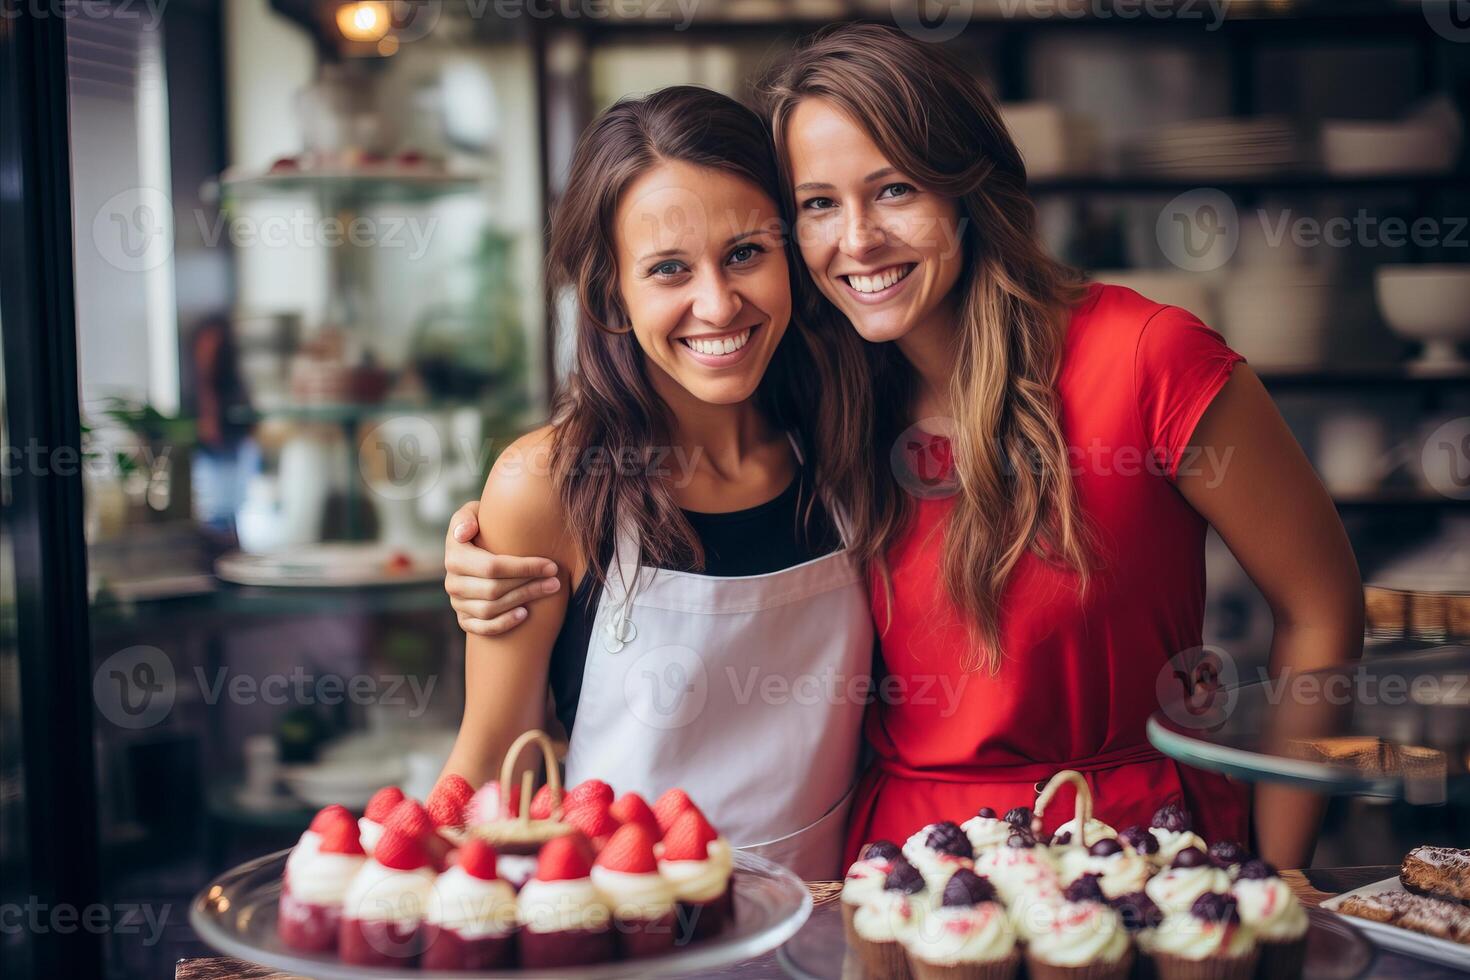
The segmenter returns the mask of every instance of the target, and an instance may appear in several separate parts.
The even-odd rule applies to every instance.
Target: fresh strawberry
[[[663,839],[663,860],[670,861],[693,860],[703,860],[708,858],[708,844],[719,837],[699,810],[693,807],[678,817]]]
[[[359,830],[356,820],[348,814],[343,818],[331,821],[321,832],[322,836],[320,851],[324,853],[332,853],[350,855],[364,855],[365,852],[361,844]]]
[[[530,818],[538,820],[546,820],[551,819],[555,807],[553,799],[551,786],[547,784],[542,786],[533,796],[530,807]]]
[[[472,787],[463,777],[451,773],[443,777],[434,788],[427,800],[426,809],[436,826],[462,827],[465,822],[465,809],[474,792]]]
[[[661,834],[666,834],[677,818],[685,811],[695,807],[687,794],[681,789],[675,788],[667,791],[654,803],[653,809]]]
[[[392,829],[412,838],[424,838],[434,832],[435,828],[434,822],[424,807],[417,801],[411,798],[404,798],[389,814],[383,822],[385,830]]]
[[[598,779],[587,779],[568,790],[565,795],[564,808],[568,809],[590,802],[599,802],[604,806],[610,806],[614,799],[613,789],[606,783]]]
[[[634,792],[628,792],[614,802],[610,809],[612,816],[621,824],[638,824],[646,828],[656,840],[662,836],[658,819],[643,797]]]
[[[319,834],[324,833],[327,827],[344,819],[351,822],[355,825],[356,821],[345,807],[338,804],[334,804],[321,809],[313,818],[309,826],[310,830]]]
[[[381,825],[392,811],[406,796],[398,786],[385,786],[373,794],[368,803],[364,814],[365,818]]]
[[[374,858],[379,864],[395,870],[410,871],[433,866],[434,862],[419,838],[387,826],[378,841],[374,853]]]
[[[595,865],[614,871],[635,874],[657,873],[657,862],[654,852],[655,836],[645,827],[637,823],[628,823],[619,828],[604,847],[596,860]]]
[[[604,840],[611,836],[618,828],[618,821],[612,815],[608,807],[594,803],[585,802],[570,809],[564,815],[564,821],[593,841]]]
[[[579,833],[573,833],[554,838],[543,845],[539,853],[535,878],[541,881],[575,880],[587,877],[590,872],[589,845]]]
[[[497,879],[497,855],[493,847],[483,840],[473,839],[464,845],[457,853],[457,862],[470,876],[481,880],[492,881]]]

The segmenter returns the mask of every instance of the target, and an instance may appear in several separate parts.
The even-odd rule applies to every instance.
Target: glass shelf
[[[273,198],[285,195],[308,193],[343,204],[419,202],[479,189],[487,178],[479,175],[448,174],[436,172],[386,167],[380,169],[353,171],[331,170],[301,170],[248,174],[225,174],[217,185],[225,198],[240,201]]]
[[[1231,688],[1219,687],[1188,705],[1179,698],[1168,702],[1147,723],[1148,738],[1162,753],[1184,763],[1246,780],[1280,782],[1328,793],[1397,798],[1424,804],[1445,802],[1453,780],[1463,786],[1470,748],[1470,646],[1396,643],[1368,647],[1362,660],[1352,665],[1295,674],[1283,682],[1261,680]]]

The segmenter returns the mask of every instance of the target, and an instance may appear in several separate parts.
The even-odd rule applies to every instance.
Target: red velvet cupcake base
[[[310,953],[330,953],[337,948],[341,911],[339,906],[328,906],[298,901],[291,894],[288,888],[283,887],[278,905],[278,935],[283,944],[294,950]]]
[[[625,959],[643,958],[665,954],[674,949],[678,935],[678,921],[676,911],[671,909],[667,914],[657,919],[649,920],[620,919],[614,922],[619,953]]]
[[[392,920],[362,920],[343,917],[339,931],[338,954],[343,962],[355,965],[404,968],[416,965],[422,945],[423,935],[417,923],[407,928]]]
[[[423,949],[420,960],[421,967],[426,970],[450,970],[481,971],[512,968],[516,965],[516,936],[514,932],[474,936],[466,936],[455,930],[426,925],[421,928],[423,936]]]
[[[524,927],[519,934],[520,964],[523,969],[549,969],[598,963],[613,959],[617,951],[616,936],[610,927],[594,930],[566,930],[541,933]]]
[[[678,905],[678,918],[676,934],[676,945],[684,945],[691,941],[708,938],[717,934],[735,919],[734,889],[732,885],[727,885],[725,892],[708,902],[697,903],[681,901]]]

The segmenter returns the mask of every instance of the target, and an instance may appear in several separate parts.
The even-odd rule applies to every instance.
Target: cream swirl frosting
[[[1143,891],[1154,873],[1154,869],[1147,857],[1128,851],[1121,851],[1113,855],[1101,856],[1084,854],[1080,856],[1070,855],[1062,863],[1061,881],[1064,886],[1087,874],[1100,874],[1099,884],[1105,896],[1111,899],[1122,895]]]
[[[1222,892],[1230,890],[1229,876],[1223,871],[1207,864],[1196,867],[1173,867],[1166,869],[1148,881],[1144,893],[1165,913],[1184,913],[1188,911],[1196,898],[1207,892]]]
[[[353,880],[368,860],[362,855],[329,852],[313,847],[309,852],[301,853],[296,849],[288,859],[285,887],[296,901],[317,905],[336,906],[343,903]]]
[[[942,906],[927,912],[900,939],[910,954],[927,963],[946,966],[1002,960],[1011,955],[1016,946],[1016,935],[1003,907],[996,902],[982,902],[976,905]]]
[[[884,888],[886,877],[892,866],[890,861],[882,859],[869,859],[856,861],[849,869],[846,874],[841,895],[842,902],[851,905],[858,905],[882,892]]]
[[[1173,831],[1157,827],[1150,827],[1150,831],[1159,845],[1158,852],[1150,856],[1156,865],[1163,867],[1168,866],[1182,849],[1192,847],[1204,852],[1208,848],[1203,839],[1191,831]]]
[[[853,926],[860,937],[871,942],[896,942],[918,924],[928,909],[929,898],[925,893],[909,894],[899,890],[891,889],[882,892],[860,905],[854,913]]]
[[[987,849],[1004,845],[1014,828],[1003,820],[993,817],[977,815],[962,823],[961,827],[971,842],[974,852],[977,856]]]
[[[930,835],[943,825],[931,823],[909,837],[902,847],[902,855],[922,874],[929,889],[940,893],[951,875],[961,868],[974,868],[973,860],[967,856],[939,850],[929,845]],[[948,831],[960,837],[959,844],[968,844],[968,836],[951,824]]]
[[[658,862],[659,871],[673,888],[676,897],[679,901],[700,903],[712,901],[720,896],[728,888],[733,866],[733,853],[727,841],[722,837],[708,843],[708,855],[705,859],[685,860],[662,860]]]
[[[297,843],[288,855],[284,870],[285,876],[289,879],[295,869],[307,861],[319,851],[323,835],[309,829],[303,832]]]
[[[1071,837],[1071,843],[1084,847],[1103,839],[1117,839],[1118,833],[1113,827],[1095,818],[1090,818],[1086,824],[1085,839],[1080,839],[1077,833],[1078,822],[1075,817],[1057,828],[1053,835],[1053,839],[1065,834]]]
[[[625,872],[594,865],[591,871],[592,881],[602,899],[619,920],[657,920],[673,909],[676,903],[674,888],[658,872],[644,873]]]
[[[368,857],[373,854],[377,843],[383,832],[383,825],[366,817],[358,818],[358,825],[361,845]]]
[[[595,931],[609,927],[611,914],[590,877],[563,880],[545,881],[533,878],[526,882],[517,896],[517,916],[520,923],[530,931],[541,933],[572,931]]]
[[[432,869],[425,867],[406,872],[386,867],[369,858],[353,878],[344,899],[343,915],[348,918],[370,921],[390,921],[410,927],[418,922],[425,912],[436,877]]]
[[[1157,928],[1151,930],[1147,942],[1149,953],[1156,954],[1163,953],[1195,961],[1218,956],[1235,958],[1249,955],[1255,944],[1255,937],[1249,927],[1237,922],[1205,921],[1187,913],[1167,916]]]
[[[985,851],[975,863],[975,871],[989,879],[1006,902],[1013,902],[1027,892],[1056,891],[1059,886],[1056,869],[1050,858],[1040,847],[1020,848],[1006,846]]]
[[[1056,966],[1077,967],[1101,962],[1114,963],[1122,959],[1129,949],[1129,940],[1118,914],[1106,906],[1096,902],[1064,903],[1045,907],[1050,919],[1031,932],[1028,947],[1029,954],[1044,963]]]
[[[1286,882],[1275,876],[1261,879],[1242,879],[1234,882],[1231,891],[1237,902],[1237,910],[1242,921],[1253,930],[1260,939],[1270,942],[1283,942],[1297,939],[1306,933],[1309,923],[1306,913]]]
[[[457,932],[469,938],[503,934],[514,929],[517,917],[516,894],[509,884],[500,879],[486,880],[471,875],[463,867],[454,866],[438,876],[429,895],[424,915],[425,921]]]

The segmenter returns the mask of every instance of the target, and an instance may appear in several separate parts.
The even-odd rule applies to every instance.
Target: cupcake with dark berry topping
[[[497,854],[491,845],[481,840],[470,840],[456,852],[456,864],[438,877],[428,897],[424,918],[424,947],[420,966],[426,970],[453,970],[484,971],[511,968],[516,962],[517,903],[515,891],[497,875]]]
[[[977,855],[992,847],[1003,846],[1014,827],[998,816],[995,810],[989,807],[982,807],[975,816],[960,825],[971,842],[973,854]]]
[[[920,980],[1008,980],[1017,973],[1021,959],[1014,929],[992,885],[969,869],[962,868],[954,871],[945,884],[938,905],[927,912],[900,940],[907,951],[910,970]]]
[[[870,976],[878,980],[891,980],[910,976],[903,939],[918,923],[929,909],[930,903],[922,873],[904,858],[898,857],[886,878],[883,890],[857,907],[847,938],[849,947],[861,958]]]
[[[1192,817],[1187,809],[1178,804],[1168,804],[1155,811],[1149,829],[1159,845],[1158,853],[1154,856],[1155,863],[1161,866],[1170,865],[1181,850],[1191,848],[1205,852],[1206,843],[1192,831]]]
[[[1250,980],[1256,968],[1259,953],[1252,930],[1240,921],[1235,898],[1224,892],[1208,892],[1197,897],[1186,912],[1167,914],[1163,922],[1153,931],[1147,946],[1160,980]]]
[[[901,858],[900,848],[891,841],[881,840],[865,845],[858,858],[849,868],[846,873],[840,898],[844,927],[850,931],[853,917],[857,908],[867,900],[884,890],[886,879],[895,861]]]
[[[1046,848],[1039,845],[1029,830],[1014,827],[1004,846],[990,849],[982,853],[975,863],[974,871],[988,878],[1008,905],[1043,894],[1060,892],[1060,883],[1056,868]]]
[[[1209,845],[1207,852],[1207,857],[1212,865],[1225,871],[1233,881],[1238,876],[1241,866],[1252,859],[1252,855],[1239,843],[1234,841],[1217,841]]]
[[[903,846],[903,856],[923,874],[930,890],[937,894],[941,893],[950,875],[962,868],[972,868],[974,854],[972,845],[967,835],[959,825],[948,820],[928,825],[910,837]]]
[[[1145,890],[1150,898],[1167,914],[1184,913],[1200,895],[1210,892],[1225,892],[1229,890],[1230,882],[1228,875],[1210,863],[1204,851],[1186,847],[1178,852],[1170,866],[1148,881]]]
[[[1078,856],[1069,850],[1061,863],[1061,881],[1065,885],[1086,874],[1100,875],[1100,888],[1109,899],[1120,895],[1143,890],[1154,871],[1152,864],[1146,857],[1130,851],[1116,839],[1105,837],[1095,842]]]
[[[1305,958],[1308,917],[1297,897],[1271,866],[1260,860],[1249,860],[1242,864],[1231,889],[1241,921],[1255,933],[1260,951],[1259,976],[1268,980],[1287,980],[1301,975]]]
[[[1160,860],[1158,856],[1160,851],[1159,842],[1150,829],[1135,825],[1120,831],[1118,839],[1128,851],[1146,858],[1154,868],[1163,866],[1167,863]]]
[[[1063,901],[1033,906],[1021,931],[1026,941],[1027,972],[1031,980],[1124,980],[1130,973],[1134,959],[1132,944],[1119,916],[1105,901],[1096,875],[1083,875],[1063,892]]]

